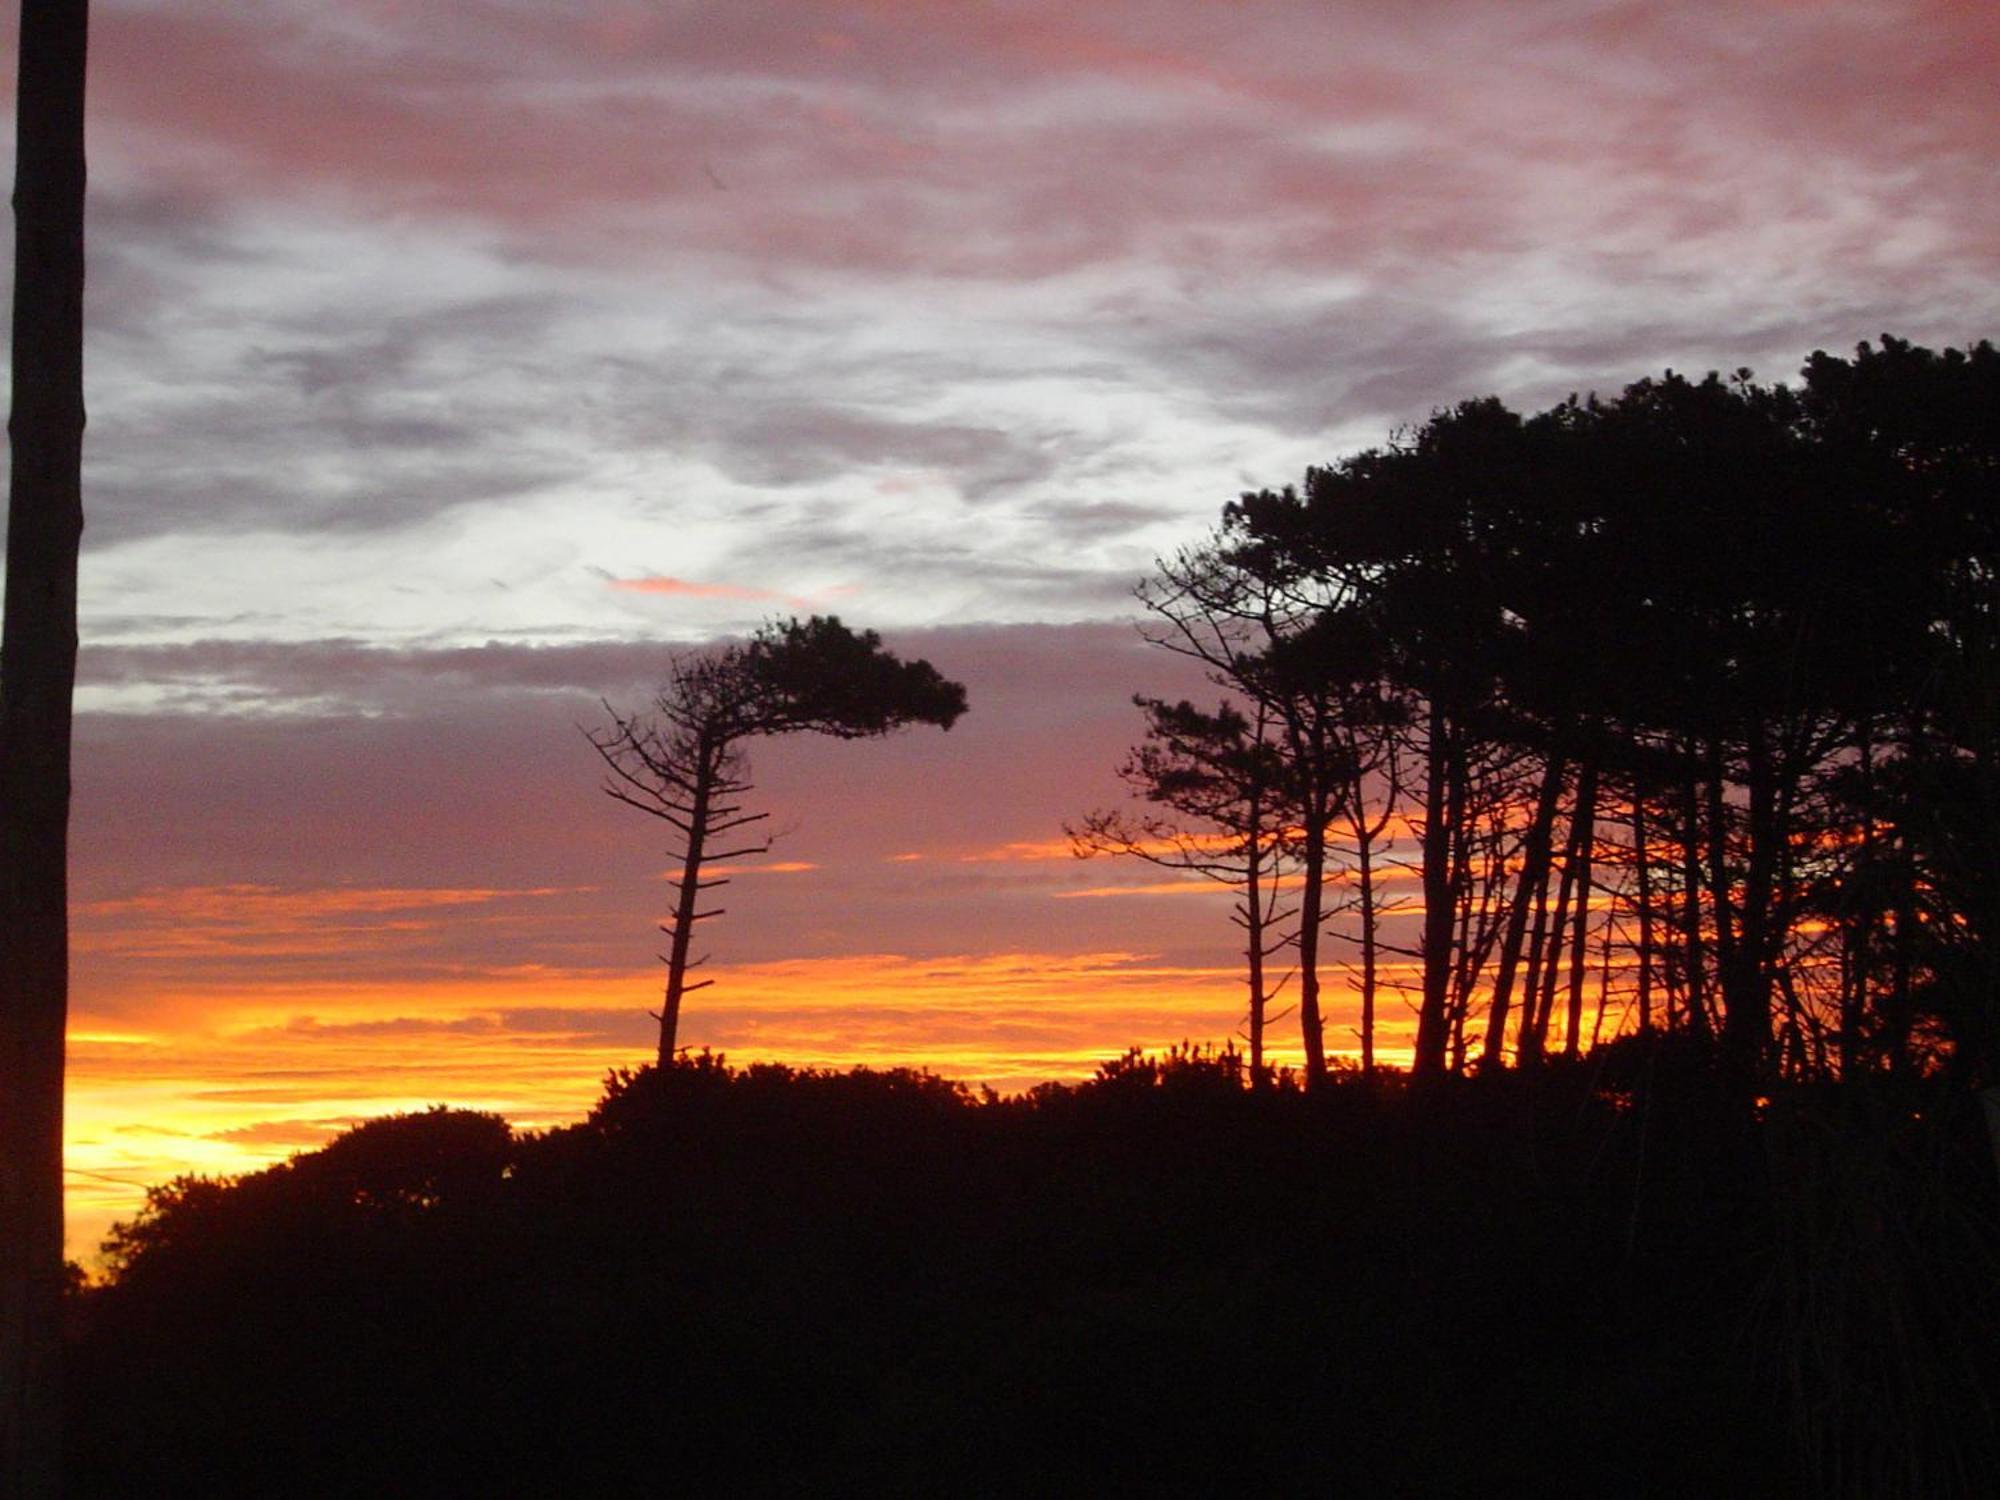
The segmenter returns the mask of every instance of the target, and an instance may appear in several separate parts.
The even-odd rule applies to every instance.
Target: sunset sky
[[[2000,9],[1984,0],[1517,0],[1099,0],[548,4],[545,0],[97,0],[93,19],[86,549],[75,807],[71,1254],[84,1255],[147,1181],[270,1162],[367,1114],[449,1100],[547,1124],[586,1108],[607,1069],[648,1056],[669,870],[659,829],[605,798],[581,727],[643,699],[669,652],[789,612],[834,611],[969,685],[965,721],[881,743],[758,746],[759,787],[784,836],[707,932],[719,984],[690,998],[682,1038],[750,1061],[921,1063],[1006,1088],[1079,1072],[1128,1046],[1227,1036],[1241,1005],[1225,896],[1164,888],[1158,871],[1069,858],[1060,822],[1119,796],[1112,770],[1137,726],[1129,695],[1201,688],[1131,628],[1131,586],[1242,489],[1279,484],[1467,395],[1531,406],[1671,367],[1790,376],[1807,353],[1891,332],[1937,346],[2000,334]]]

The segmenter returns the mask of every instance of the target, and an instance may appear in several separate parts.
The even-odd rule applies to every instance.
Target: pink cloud
[[[607,586],[618,591],[689,598],[780,603],[795,608],[810,608],[810,600],[804,597],[755,587],[723,583],[708,583],[662,575],[649,575],[630,579],[614,578],[607,580]]]
[[[321,192],[404,211],[486,217],[573,249],[658,244],[629,234],[630,214],[672,222],[671,253],[747,255],[756,263],[1024,278],[1132,256],[1225,266],[1416,274],[1441,255],[1579,247],[1636,222],[1650,238],[1719,210],[1712,261],[1773,220],[1813,228],[1858,192],[1880,198],[1885,217],[1916,200],[1966,255],[1991,242],[1993,214],[1976,185],[2000,116],[1990,81],[2000,10],[1942,0],[1860,7],[1612,7],[1546,0],[1501,9],[1458,2],[1386,7],[1277,3],[1248,7],[1185,3],[854,6],[810,0],[780,8],[596,6],[587,17],[459,0],[366,36],[221,7],[109,12],[94,39],[96,106],[118,122],[115,151],[174,177],[226,171],[237,192]],[[1854,262],[1867,252],[1836,239],[1808,251]],[[1795,181],[1816,188],[1789,204],[1773,197]]]

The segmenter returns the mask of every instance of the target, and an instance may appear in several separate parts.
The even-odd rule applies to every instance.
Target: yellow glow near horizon
[[[597,1098],[608,1071],[651,1061],[658,970],[611,973],[527,966],[515,970],[413,983],[262,982],[149,992],[144,1022],[78,1013],[69,1036],[69,1254],[89,1263],[110,1223],[135,1212],[146,1188],[182,1174],[232,1175],[264,1168],[365,1118],[442,1103],[496,1111],[526,1129],[579,1119]],[[1134,952],[1000,953],[927,957],[881,954],[717,967],[718,984],[689,1001],[680,1040],[726,1053],[733,1062],[780,1061],[797,1067],[917,1067],[1012,1093],[1050,1079],[1079,1079],[1132,1045],[1159,1051],[1181,1040],[1219,1041],[1241,1029],[1243,978],[1235,966],[1177,967]],[[1359,1002],[1328,984],[1328,1042],[1349,1042]],[[1388,1061],[1408,1056],[1404,1007],[1385,1000],[1380,1054]],[[1293,1019],[1272,1026],[1272,1063],[1296,1066],[1302,1060]]]

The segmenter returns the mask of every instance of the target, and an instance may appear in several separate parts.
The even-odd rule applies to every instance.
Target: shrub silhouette
[[[1744,1289],[1743,1266],[1769,1263],[1780,1216],[1759,1135],[1657,1095],[1658,1081],[1557,1062],[1532,1080],[1508,1073],[1419,1094],[1338,1076],[1312,1095],[1292,1085],[1252,1093],[1236,1053],[1183,1046],[1160,1058],[1129,1052],[1086,1081],[1002,1099],[923,1072],[734,1067],[716,1055],[613,1074],[587,1120],[518,1138],[493,1116],[441,1109],[368,1123],[283,1166],[233,1182],[177,1180],[115,1235],[112,1283],[91,1293],[73,1345],[77,1494],[587,1493],[616,1486],[887,1491],[1097,1486],[1429,1493],[1505,1487],[1670,1493],[1782,1490],[1791,1460],[1782,1390],[1742,1336],[1771,1299]],[[1964,1246],[1911,1249],[1932,1273]],[[1969,1328],[1992,1298],[1972,1290]]]

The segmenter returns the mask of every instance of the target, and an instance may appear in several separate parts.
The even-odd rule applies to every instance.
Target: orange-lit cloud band
[[[69,1241],[71,1255],[87,1259],[111,1220],[132,1213],[145,1186],[184,1172],[233,1173],[254,1170],[326,1139],[355,1120],[439,1102],[498,1110],[523,1127],[543,1126],[581,1116],[610,1070],[650,1059],[658,971],[620,973],[527,968],[418,983],[259,982],[159,995],[148,1026],[79,1014],[71,1031]],[[820,1068],[920,1066],[1010,1091],[1047,1079],[1080,1077],[1129,1044],[1159,1049],[1185,1038],[1220,1039],[1240,1025],[1243,983],[1234,967],[1180,967],[1128,952],[1069,954],[1020,952],[921,958],[885,953],[725,967],[684,1020],[684,1040],[744,1062],[767,1059]],[[1276,1060],[1297,1062],[1288,1036]]]

